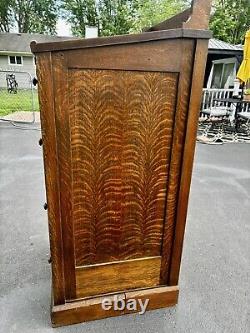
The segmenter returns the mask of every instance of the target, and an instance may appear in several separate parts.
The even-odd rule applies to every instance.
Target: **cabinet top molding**
[[[212,0],[193,0],[191,7],[180,13],[160,23],[144,30],[147,31],[145,32],[164,30],[181,28],[186,29],[208,29],[210,15],[212,3]]]
[[[191,7],[183,12],[159,24],[147,29],[142,34],[131,34],[108,37],[103,37],[87,39],[79,39],[56,42],[38,43],[36,41],[32,41],[30,45],[32,53],[36,53],[68,50],[90,48],[96,47],[147,42],[159,40],[179,38],[192,38],[207,39],[211,38],[211,32],[207,30],[208,26],[212,0],[193,0]]]

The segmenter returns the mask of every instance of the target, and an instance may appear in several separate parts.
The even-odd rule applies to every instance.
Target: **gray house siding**
[[[40,34],[18,33],[8,33],[0,32],[0,89],[7,89],[6,78],[6,73],[2,71],[8,70],[14,73],[19,89],[25,89],[30,87],[30,77],[26,74],[21,74],[20,72],[29,72],[32,78],[35,76],[35,66],[32,53],[31,54],[30,43],[34,40],[39,43],[48,42],[54,42],[58,41],[71,40],[76,38],[70,37],[52,36]],[[23,65],[9,65],[8,55],[15,56],[23,56]]]
[[[6,75],[7,73],[3,71],[9,71],[15,75],[17,83],[18,83],[18,88],[23,89],[31,88],[30,87],[30,78],[33,79],[33,78],[36,74],[35,73],[35,66],[34,62],[33,57],[32,55],[28,56],[29,55],[22,55],[23,63],[22,65],[15,65],[9,64],[9,55],[5,55],[1,54],[0,57],[0,88],[7,88],[6,79]],[[12,53],[11,55],[15,55],[15,54]],[[21,54],[16,54],[16,55],[20,55]]]

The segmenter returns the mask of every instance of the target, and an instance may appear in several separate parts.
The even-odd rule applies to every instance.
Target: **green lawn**
[[[31,112],[33,111],[32,106],[32,94],[31,90],[19,89],[18,88],[17,94],[9,93],[8,93],[6,89],[0,89],[0,116],[2,116],[18,111],[27,111]],[[39,107],[38,100],[37,90],[33,90],[34,111],[39,111]]]

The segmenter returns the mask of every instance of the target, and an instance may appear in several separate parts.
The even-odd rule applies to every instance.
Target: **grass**
[[[26,111],[31,112],[33,111],[32,104],[32,94],[31,90],[19,89],[18,90],[16,94],[12,93],[8,93],[6,89],[0,89],[0,116],[4,116],[17,111]],[[38,97],[37,90],[34,90],[33,93],[34,111],[39,111]]]

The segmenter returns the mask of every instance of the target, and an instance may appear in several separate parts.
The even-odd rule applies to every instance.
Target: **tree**
[[[73,34],[80,36],[85,36],[85,25],[97,26],[99,29],[99,34],[102,36],[107,36],[123,34],[131,32],[138,32],[146,27],[159,22],[175,14],[183,9],[191,0],[97,0],[65,0],[61,2],[64,13],[64,16],[71,25]]]
[[[10,6],[11,0],[0,0],[0,32],[9,32],[10,30],[13,25],[13,18],[11,14],[11,11]]]
[[[95,0],[64,0],[61,7],[63,10],[63,16],[71,25],[71,29],[73,34],[77,36],[85,36],[85,26],[98,26],[98,16],[96,2]]]
[[[138,12],[139,4],[140,0],[99,0],[98,6],[100,35],[106,36],[124,34],[129,33],[131,30],[135,21]]]
[[[56,26],[58,15],[58,6],[56,0],[0,0],[0,27],[1,31],[9,32],[11,27],[13,27],[16,23],[19,33],[45,33],[56,34]]]
[[[71,24],[72,34],[79,36],[85,36],[85,26],[94,26],[98,27],[100,36],[107,36],[128,33],[132,27],[136,11],[136,5],[139,0],[67,0],[63,0],[61,6],[63,13],[63,17]]]
[[[210,27],[213,32],[214,37],[233,44],[239,44],[244,42],[244,36],[246,32],[250,26],[250,0],[215,0],[214,5],[214,12],[211,18],[210,23]]]
[[[189,0],[140,0],[138,7],[138,14],[134,24],[132,30],[137,32],[142,30],[147,27],[149,27],[167,19],[168,18],[180,12],[189,6],[190,2]]]
[[[160,22],[172,16],[186,8],[190,2],[190,0],[99,0],[99,15],[100,31],[101,35],[110,35],[123,34],[131,32],[140,32],[145,28]]]

